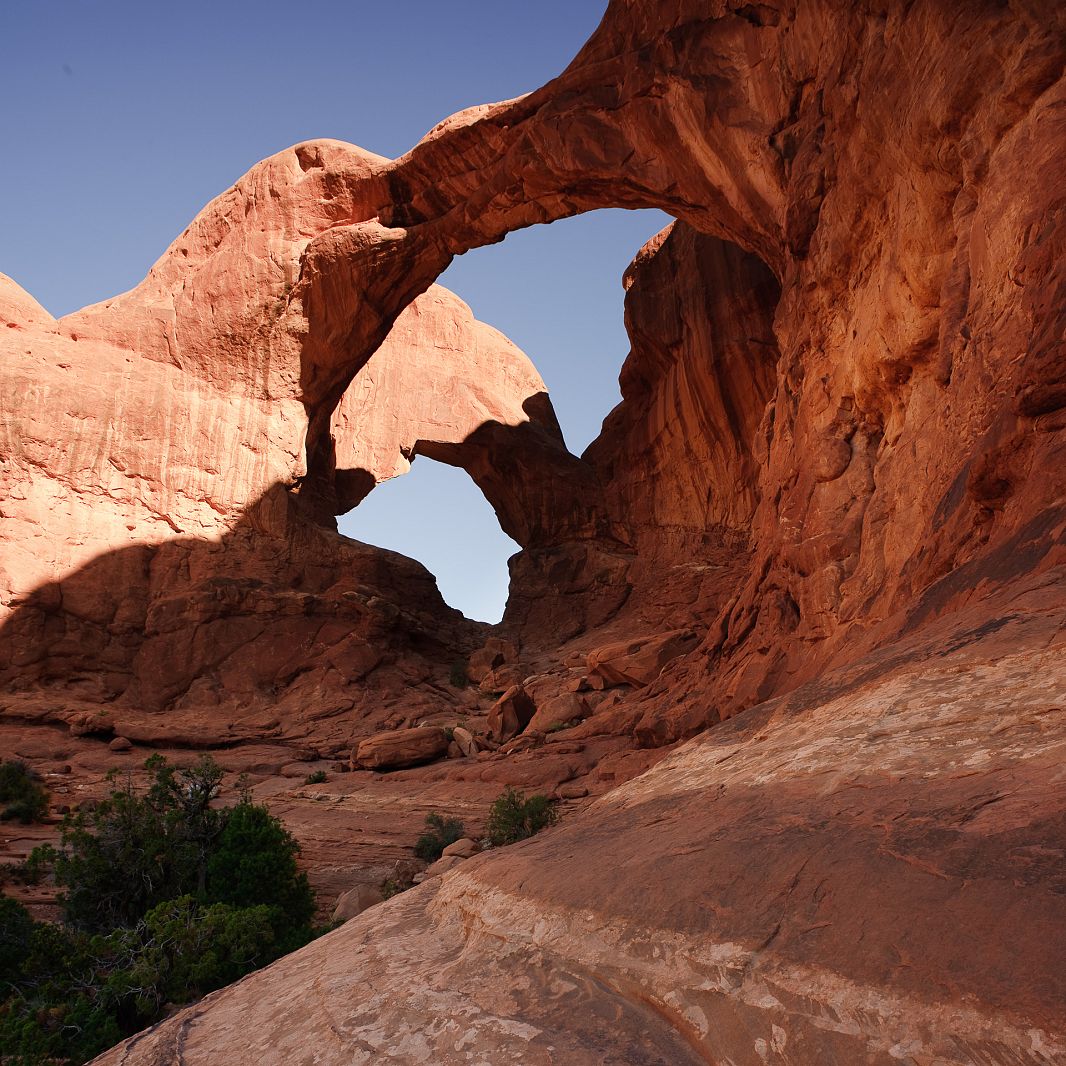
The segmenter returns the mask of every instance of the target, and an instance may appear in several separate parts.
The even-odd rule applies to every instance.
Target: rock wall
[[[534,409],[540,435],[557,451],[566,452],[541,379],[524,354],[445,289],[434,285],[403,311],[367,372],[334,412],[331,437],[336,471],[327,493],[307,491],[304,443],[308,420],[296,381],[274,359],[271,331],[283,309],[307,233],[336,219],[329,183],[304,177],[305,146],[266,160],[202,212],[133,292],[57,321],[9,278],[0,277],[0,351],[3,361],[0,430],[0,681],[8,691],[49,688],[67,696],[150,711],[201,711],[209,719],[272,709],[297,719],[365,706],[369,690],[386,703],[403,698],[416,685],[478,646],[482,629],[445,606],[430,574],[413,561],[336,536],[332,513],[354,505],[374,484],[405,471],[418,441],[460,442],[486,423],[520,434]],[[338,169],[366,164],[359,150],[331,142],[320,146]]]
[[[457,252],[499,239],[510,229],[601,206],[656,206],[672,211],[692,230],[727,241],[752,257],[757,345],[721,355],[730,371],[772,343],[777,354],[772,388],[768,355],[744,394],[719,392],[696,431],[723,481],[702,508],[690,498],[701,488],[661,476],[694,465],[688,442],[659,440],[653,515],[629,515],[641,478],[602,497],[613,435],[648,432],[635,391],[584,467],[560,448],[550,412],[528,411],[517,435],[496,428],[477,399],[448,434],[413,417],[400,434],[371,423],[363,441],[390,440],[469,467],[528,554],[516,562],[510,624],[533,645],[577,634],[613,619],[644,579],[629,570],[634,542],[687,506],[728,558],[753,549],[740,589],[712,628],[706,717],[646,732],[666,741],[800,682],[855,648],[890,638],[885,621],[945,576],[1021,541],[1052,561],[1062,483],[1061,331],[1045,324],[1062,292],[1058,194],[1062,10],[1056,5],[954,7],[929,0],[904,10],[829,3],[791,7],[682,4],[668,10],[616,3],[591,41],[557,80],[518,101],[472,109],[444,122],[404,158],[391,162],[330,141],[304,145],[266,161],[205,210],[134,292],[68,318],[63,327],[81,343],[102,341],[198,379],[233,381],[285,431],[248,447],[254,471],[238,476],[252,500],[275,481],[298,489],[303,511],[320,521],[358,500],[370,485],[357,454],[339,455],[336,431],[353,424],[340,401],[363,370],[402,314]],[[681,229],[647,276],[681,270],[692,287],[682,317],[694,354],[708,331],[729,333],[731,310],[697,303],[700,287],[729,266],[680,264]],[[659,377],[665,420],[701,410],[703,388],[664,363],[637,321],[630,375]],[[774,292],[767,269],[780,286],[771,339],[765,318]]]
[[[1063,11],[1054,3],[955,6],[929,0],[908,7],[823,3],[801,6],[614,3],[595,35],[559,78],[524,98],[453,115],[401,160],[337,164],[327,149],[307,145],[296,152],[308,181],[329,186],[332,225],[307,242],[282,314],[271,330],[272,372],[298,384],[308,412],[308,483],[327,498],[336,461],[330,430],[333,410],[401,311],[458,252],[500,239],[511,229],[602,206],[656,206],[762,260],[781,286],[772,329],[779,354],[771,402],[750,449],[760,468],[749,468],[732,521],[758,501],[750,526],[754,560],[708,645],[713,673],[704,721],[662,726],[665,740],[797,684],[844,654],[893,636],[886,620],[948,574],[1011,550],[1017,538],[1053,563],[1062,486],[1062,352],[1055,308],[1063,290],[1057,173],[1060,168]],[[546,556],[517,562],[513,625],[556,637],[558,621],[587,594],[599,602],[592,624],[612,618],[628,597],[624,531],[589,517],[587,506],[555,508],[529,477],[532,518],[504,521]],[[574,593],[565,607],[536,613],[548,572]],[[587,559],[562,546],[575,532]],[[571,515],[556,532],[544,514]],[[683,467],[684,450],[662,465]]]
[[[2,290],[5,574],[10,617],[0,632],[5,681],[161,710],[293,707],[291,722],[338,715],[333,743],[371,701],[393,725],[414,723],[377,695],[391,687],[420,708],[455,704],[445,667],[488,635],[445,609],[420,567],[337,539],[331,519],[420,453],[467,468],[520,544],[503,635],[519,647],[484,679],[568,720],[565,738],[522,734],[456,768],[453,779],[538,785],[551,758],[559,787],[581,772],[604,789],[649,766],[654,749],[716,727],[539,840],[461,868],[127,1044],[107,1061],[262,1061],[270,1046],[346,1062],[385,1052],[409,1061],[1009,1063],[1066,1063],[1061,872],[1066,836],[1058,777],[1063,743],[1061,637],[1066,590],[1066,404],[1062,194],[1066,12],[1059,3],[613,1],[596,33],[561,76],[533,94],[454,115],[394,162],[331,141],[301,145],[264,162],[203,212],[133,292],[56,323],[15,287]],[[622,372],[623,402],[583,457],[567,455],[537,374],[517,351],[431,285],[453,256],[530,225],[601,207],[662,207],[679,221],[639,254],[626,277],[631,351]]]

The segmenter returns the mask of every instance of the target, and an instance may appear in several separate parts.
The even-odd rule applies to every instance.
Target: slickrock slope
[[[1066,941],[1066,793],[1062,788],[1065,613],[1059,586],[1036,579],[993,605],[1003,625],[990,634],[984,611],[966,613],[719,727],[536,839],[478,859],[370,910],[302,951],[204,1000],[97,1060],[112,1064],[287,1063],[576,1063],[891,1064],[1066,1063],[1066,975],[1061,964]]]
[[[259,788],[296,815],[310,853],[325,855],[358,824],[368,864],[395,857],[397,826],[449,796],[478,824],[493,789],[507,782],[595,800],[538,841],[481,859],[359,918],[327,939],[183,1013],[104,1061],[466,1061],[989,1064],[1066,1062],[1062,634],[1066,608],[1066,243],[1061,178],[1066,160],[1066,9],[1051,0],[996,4],[613,0],[598,31],[559,78],[525,97],[456,114],[393,162],[332,142],[306,143],[262,163],[204,211],[134,291],[56,323],[14,286],[2,288],[5,585],[13,613],[0,631],[5,720],[20,729],[112,735],[120,723],[144,747],[203,741],[253,763],[257,740],[277,741],[302,769],[374,728],[459,724],[502,746],[381,777],[363,769],[311,796],[277,785],[277,751],[264,760]],[[605,206],[664,208],[678,221],[641,251],[625,276],[631,350],[622,371],[623,402],[583,457],[568,455],[536,373],[512,346],[431,285],[453,256],[522,227]],[[488,632],[446,610],[421,567],[336,537],[331,520],[419,453],[467,468],[519,544],[505,624],[479,652]],[[547,735],[486,704],[504,697],[567,729]],[[468,659],[479,693],[447,685],[448,662]]]

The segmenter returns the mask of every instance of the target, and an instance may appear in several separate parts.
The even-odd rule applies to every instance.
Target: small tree
[[[26,825],[39,820],[47,813],[48,804],[47,794],[30,768],[20,760],[6,760],[0,763],[0,820],[17,820]]]
[[[189,895],[162,903],[153,909],[134,930],[122,930],[129,943],[129,958],[125,968],[131,988],[136,990],[139,1009],[148,1017],[154,1017],[166,1002],[186,1003],[227,984],[277,957],[271,908],[263,905],[240,909],[221,904],[203,906]]]
[[[67,920],[85,930],[105,932],[120,926],[132,926],[156,904],[186,894],[205,894],[208,860],[225,823],[227,812],[211,807],[220,790],[222,770],[207,756],[191,767],[177,769],[156,755],[144,763],[154,778],[146,794],[139,795],[130,776],[92,811],[68,816],[62,825],[60,849],[55,854],[54,868],[57,883],[66,890],[63,897]]]
[[[557,815],[553,802],[546,796],[539,794],[528,797],[510,787],[492,804],[487,824],[487,836],[493,846],[502,846],[530,837],[556,821]]]
[[[464,837],[465,830],[463,822],[453,818],[444,818],[437,813],[428,814],[425,820],[426,830],[418,839],[414,849],[417,857],[427,862],[433,862],[440,858],[445,847]]]
[[[212,902],[219,902],[242,908],[264,905],[270,908],[274,931],[287,952],[310,939],[310,924],[315,908],[314,897],[306,875],[297,868],[298,843],[280,822],[264,807],[243,800],[231,811],[208,865],[207,896]]]
[[[187,769],[173,768],[158,756],[145,764],[154,776],[146,792],[137,792],[129,778],[95,809],[66,819],[59,849],[34,849],[33,865],[51,866],[63,890],[68,924],[37,923],[14,901],[0,900],[0,1062],[29,1066],[83,1063],[130,1034],[158,1020],[166,1004],[187,1002],[232,981],[309,941],[318,931],[311,926],[315,902],[306,876],[296,868],[297,842],[265,807],[253,804],[247,791],[231,809],[216,806],[223,772],[208,758]]]

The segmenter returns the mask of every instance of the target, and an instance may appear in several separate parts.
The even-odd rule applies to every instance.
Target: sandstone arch
[[[571,733],[573,744],[617,744],[598,770],[612,785],[656,746],[717,726],[545,838],[474,862],[442,887],[425,886],[114,1051],[105,1061],[151,1062],[179,1045],[188,1061],[247,1060],[323,1047],[338,1060],[386,1051],[382,1031],[427,1055],[587,1059],[607,1042],[617,1059],[770,1062],[1064,1062],[1062,730],[1066,465],[1063,329],[1063,7],[1048,0],[997,4],[613,0],[598,32],[558,80],[520,100],[473,109],[444,122],[407,156],[391,162],[330,141],[298,146],[263,163],[205,211],[135,292],[55,324],[23,294],[4,288],[5,402],[19,414],[5,421],[5,518],[22,561],[34,531],[87,512],[69,502],[88,485],[110,522],[97,539],[168,537],[182,521],[217,537],[269,483],[281,486],[250,534],[319,535],[336,502],[333,418],[347,387],[454,254],[516,228],[603,205],[662,206],[681,221],[632,273],[630,400],[586,457],[619,540],[588,537],[578,508],[575,541],[530,526],[510,626],[579,652],[634,619],[658,632],[682,617],[708,632],[703,647]],[[168,461],[136,444],[154,428],[136,417],[128,440],[78,432],[82,406],[60,404],[59,437],[84,442],[68,455],[41,428],[29,349],[38,344],[109,395],[120,390],[165,424],[206,427],[211,455],[233,454],[227,470],[175,461],[196,451],[181,431],[168,431]],[[414,442],[495,476],[475,431],[457,442],[419,431]],[[678,319],[654,292],[660,271],[682,291]],[[699,431],[671,434],[658,404]],[[674,332],[668,359],[653,342]]]

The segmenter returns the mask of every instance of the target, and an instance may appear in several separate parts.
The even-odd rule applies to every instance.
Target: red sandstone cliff
[[[335,753],[351,731],[460,705],[443,674],[486,635],[446,609],[420,567],[333,535],[330,519],[419,452],[467,468],[519,544],[504,631],[520,647],[507,666],[544,707],[582,696],[581,726],[391,783],[477,803],[502,781],[607,793],[539,840],[480,860],[387,905],[110,1054],[113,1062],[294,1060],[361,1061],[386,1053],[405,1061],[844,1063],[1066,1063],[1063,744],[1061,649],[1066,618],[1066,354],[1063,347],[1064,12],[1059,4],[613,2],[596,34],[559,78],[526,97],[453,115],[395,162],[331,142],[302,145],[262,163],[200,215],[135,291],[56,323],[13,285],[2,290],[5,604],[0,650],[9,722],[65,720],[41,698],[117,701],[132,730],[212,719],[252,740],[265,710],[280,707],[282,739]],[[679,220],[641,252],[626,276],[631,351],[622,370],[623,401],[583,457],[567,454],[535,372],[518,352],[431,284],[453,256],[521,227],[604,206],[660,206]],[[371,785],[338,786],[334,807],[366,814]],[[614,792],[673,743],[715,726]],[[426,396],[451,396],[443,428]]]

